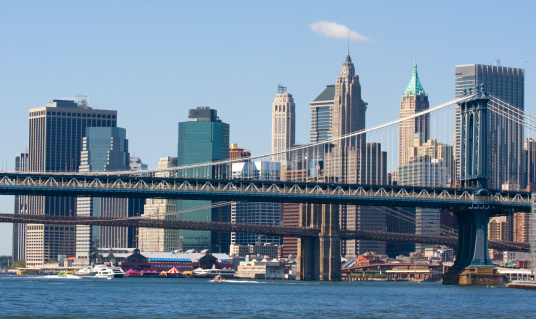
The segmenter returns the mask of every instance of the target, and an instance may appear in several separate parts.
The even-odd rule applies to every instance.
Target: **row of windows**
[[[66,112],[55,112],[49,111],[45,113],[44,109],[43,111],[37,111],[28,113],[31,117],[47,115],[48,116],[68,116],[88,118],[102,118],[115,119],[117,115],[113,114],[94,114],[80,113],[72,112],[74,113]]]

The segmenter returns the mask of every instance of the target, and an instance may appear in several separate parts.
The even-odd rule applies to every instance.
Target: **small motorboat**
[[[223,282],[226,280],[220,275],[218,275],[214,277],[213,282]]]

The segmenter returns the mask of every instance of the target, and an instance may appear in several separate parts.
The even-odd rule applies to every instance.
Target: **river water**
[[[439,283],[377,282],[317,282],[250,280],[228,280],[219,284],[207,279],[122,278],[110,280],[93,278],[75,279],[46,276],[26,276],[0,275],[0,318],[302,318],[454,318],[536,318],[536,291],[530,291],[506,288],[446,286]]]

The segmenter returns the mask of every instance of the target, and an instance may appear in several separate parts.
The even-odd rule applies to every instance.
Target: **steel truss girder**
[[[184,198],[188,196],[198,200],[207,197],[225,200],[252,200],[248,196],[262,197],[262,201],[299,202],[334,203],[379,206],[389,205],[427,207],[468,207],[476,205],[487,205],[510,211],[530,211],[531,203],[530,193],[518,192],[492,191],[489,197],[483,198],[475,195],[474,191],[469,189],[408,187],[380,185],[376,186],[366,185],[284,182],[278,181],[208,180],[163,178],[140,176],[90,176],[83,174],[68,175],[43,173],[0,173],[0,194],[54,195],[71,196],[107,196],[107,190],[114,190],[114,196],[156,197],[163,198]]]

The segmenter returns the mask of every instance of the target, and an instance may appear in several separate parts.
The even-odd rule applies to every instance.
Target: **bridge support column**
[[[305,280],[341,281],[341,256],[340,251],[339,218],[339,205],[302,204],[300,207],[300,225],[304,227],[309,227],[320,228],[321,232],[319,237],[303,237],[298,239],[297,273],[296,280]]]
[[[489,257],[488,242],[488,227],[490,211],[485,209],[471,209],[462,211],[456,213],[459,225],[459,230],[458,249],[455,263],[443,277],[443,284],[476,285],[498,285],[502,284],[502,277],[498,274]]]

